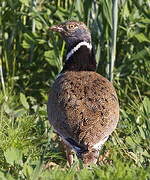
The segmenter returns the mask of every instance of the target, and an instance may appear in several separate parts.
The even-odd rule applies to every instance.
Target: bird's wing
[[[49,97],[48,110],[48,114],[50,122],[54,127],[57,132],[68,141],[76,143],[77,147],[84,146],[93,146],[99,143],[109,136],[116,127],[117,123],[119,119],[119,106],[117,98],[116,93],[111,83],[106,79],[100,75],[94,72],[73,72],[69,71],[71,72],[66,72],[57,78],[53,86],[51,93]]]

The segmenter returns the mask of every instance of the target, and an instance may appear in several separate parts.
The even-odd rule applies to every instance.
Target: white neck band
[[[78,49],[82,46],[86,46],[91,52],[92,47],[93,46],[89,43],[85,41],[81,42],[74,47],[67,55],[66,60],[68,60]]]

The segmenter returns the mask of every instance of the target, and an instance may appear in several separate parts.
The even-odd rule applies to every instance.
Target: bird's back
[[[117,96],[115,91],[111,83],[105,78],[95,72],[91,71],[66,71],[59,76],[55,81],[49,96],[48,109],[48,114],[49,120],[52,125],[59,135],[65,139],[70,138],[76,142],[80,145],[87,145],[92,147],[100,141],[109,136],[113,131],[116,127],[119,119],[119,106]]]

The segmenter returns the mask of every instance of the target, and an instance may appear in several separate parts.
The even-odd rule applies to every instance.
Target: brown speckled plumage
[[[52,88],[49,96],[48,107],[48,114],[49,120],[51,124],[59,135],[64,139],[68,140],[68,142],[73,141],[77,146],[81,148],[81,153],[78,153],[78,157],[82,159],[85,164],[96,163],[98,157],[98,153],[97,149],[94,149],[93,146],[106,138],[113,132],[117,125],[119,118],[119,106],[117,96],[114,88],[111,82],[110,82],[105,78],[94,71],[90,71],[82,69],[77,69],[73,70],[68,68],[63,71],[55,81]],[[81,55],[79,61],[76,54],[74,59],[72,56],[72,63],[76,59],[78,62],[82,61]]]
[[[88,72],[84,71],[78,72],[68,71],[70,72],[66,72],[57,78],[53,86],[49,99],[49,110],[50,108],[49,116],[52,124],[58,132],[61,131],[61,134],[65,137],[71,137],[80,144],[81,143],[87,144],[91,146],[99,142],[99,140],[111,134],[111,133],[116,127],[119,114],[118,113],[118,102],[116,94],[114,89],[111,83],[105,78],[98,74],[94,72]]]

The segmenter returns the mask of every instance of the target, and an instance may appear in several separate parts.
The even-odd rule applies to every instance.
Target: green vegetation
[[[114,34],[112,27],[116,27],[112,18],[116,18],[116,14],[112,15],[113,1],[109,0],[99,0],[95,1],[89,0],[58,0],[54,1],[42,0],[0,0],[1,8],[0,50],[1,54],[0,59],[0,132],[0,180],[21,180],[25,179],[30,180],[89,180],[150,180],[150,0],[127,0],[119,1],[117,35],[116,43],[117,45],[115,50]],[[72,168],[67,168],[66,163],[65,155],[60,146],[58,137],[54,133],[47,119],[46,105],[49,90],[56,76],[61,69],[63,64],[62,60],[65,54],[65,44],[59,36],[49,31],[47,27],[70,19],[74,19],[86,22],[91,30],[98,66],[97,71],[107,77],[112,77],[111,66],[114,70],[114,84],[116,88],[120,103],[120,121],[117,129],[109,139],[100,153],[103,155],[109,150],[109,156],[97,166],[77,170],[78,162],[77,160]],[[116,56],[115,67],[111,61],[115,54],[116,50]],[[114,48],[112,53],[113,44]]]

